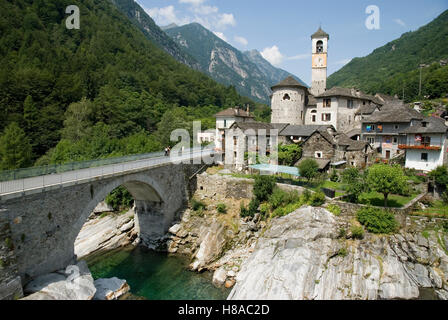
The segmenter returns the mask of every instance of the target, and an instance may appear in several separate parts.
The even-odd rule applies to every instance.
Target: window
[[[369,132],[375,131],[375,125],[367,125],[366,127],[366,131]]]
[[[421,160],[424,161],[428,161],[428,153],[422,153],[421,156]]]
[[[312,122],[316,122],[316,115],[312,115]]]
[[[290,94],[286,94],[283,96],[283,100],[291,100],[291,99],[289,95]]]
[[[224,120],[224,128],[227,128],[227,120]]]
[[[393,137],[393,144],[398,144],[398,138],[397,137]]]
[[[354,101],[352,100],[347,100],[347,108],[352,109],[354,104]]]
[[[365,106],[366,105],[366,101],[363,101],[363,105]]]
[[[431,137],[427,136],[423,136],[421,142],[422,145],[427,146],[427,147],[431,145]]]
[[[367,140],[370,144],[374,144],[375,143],[375,139],[376,138],[371,137],[367,138]]]
[[[399,125],[395,125],[394,128],[396,130],[400,129],[399,128]]]
[[[322,152],[318,151],[319,152],[315,152],[315,158],[321,159],[322,157]]]
[[[331,114],[329,113],[326,113],[322,114],[322,121],[329,122],[327,121],[331,121]]]
[[[323,107],[326,108],[330,108],[331,106],[331,99],[324,99],[323,102]]]
[[[319,53],[323,53],[323,43],[320,39],[318,42],[317,40],[316,47],[316,52]]]
[[[427,127],[427,122],[422,122],[422,127]]]

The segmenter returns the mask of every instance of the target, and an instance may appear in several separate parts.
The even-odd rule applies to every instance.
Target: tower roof
[[[329,34],[324,31],[323,31],[321,27],[319,27],[319,28],[311,37],[312,39],[319,38],[325,38],[329,39]]]
[[[273,88],[270,89],[274,90],[275,88],[286,87],[294,87],[307,88],[302,84],[300,83],[295,79],[291,76],[289,76],[283,80],[279,83],[271,87]]]

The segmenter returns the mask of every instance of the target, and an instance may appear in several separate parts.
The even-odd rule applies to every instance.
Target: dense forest
[[[328,78],[328,87],[338,86],[349,87],[355,87],[372,94],[379,92],[404,97],[407,102],[420,98],[419,94],[420,64],[428,65],[422,69],[422,95],[431,98],[438,98],[448,93],[448,67],[439,64],[440,60],[448,59],[448,9],[430,23],[413,32],[407,32],[397,39],[375,50],[368,56],[361,58],[356,58]]]
[[[226,87],[176,61],[153,43],[107,0],[1,0],[0,7],[0,116],[0,169],[11,169],[33,165],[40,165],[155,151],[160,149],[169,142],[170,129],[182,127],[189,128],[193,119],[204,119],[203,129],[213,126],[212,115],[225,107],[250,104],[252,108],[263,109],[247,98],[239,96],[234,87]],[[80,9],[80,29],[66,29],[66,9],[68,5],[77,5]]]

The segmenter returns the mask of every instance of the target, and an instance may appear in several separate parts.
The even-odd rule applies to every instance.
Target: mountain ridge
[[[403,34],[398,38],[374,50],[368,55],[364,57],[356,57],[343,67],[328,77],[327,85],[330,88],[334,86],[351,87],[356,87],[368,93],[383,92],[389,94],[399,94],[401,97],[402,91],[410,98],[415,97],[418,93],[418,77],[410,79],[408,75],[414,75],[418,69],[420,64],[431,64],[440,60],[448,59],[448,10],[446,10],[431,22],[414,31],[407,32]],[[431,91],[427,93],[431,96]]]
[[[261,56],[259,52],[254,50],[246,52],[242,52],[217,36],[212,32],[197,22],[194,22],[189,24],[177,27],[167,29],[165,32],[180,46],[190,55],[194,57],[199,63],[202,71],[208,74],[214,79],[219,82],[228,85],[234,85],[239,93],[264,103],[269,104],[269,97],[271,93],[270,87],[292,74],[288,72],[273,66]],[[304,83],[300,78],[294,76],[299,82]]]

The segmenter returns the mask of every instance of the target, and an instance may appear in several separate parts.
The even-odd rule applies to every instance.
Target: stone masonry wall
[[[11,230],[9,222],[5,216],[0,214],[0,289],[0,300],[8,300],[17,299],[23,296],[21,280],[17,275],[18,268],[15,253],[15,248],[12,241]]]

